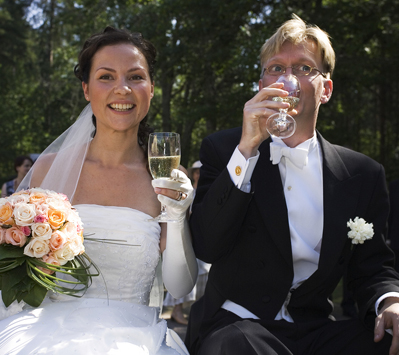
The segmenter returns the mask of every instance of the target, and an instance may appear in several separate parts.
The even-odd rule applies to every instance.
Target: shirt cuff
[[[257,151],[257,155],[246,160],[239,150],[237,146],[230,159],[229,163],[227,164],[227,168],[231,178],[236,187],[245,192],[250,192],[251,186],[250,180],[252,176],[255,167],[260,155],[259,151]]]
[[[399,293],[397,292],[389,292],[379,297],[380,298],[376,301],[375,308],[376,315],[379,315],[379,307],[381,302],[385,299],[389,297],[395,297],[399,298]]]

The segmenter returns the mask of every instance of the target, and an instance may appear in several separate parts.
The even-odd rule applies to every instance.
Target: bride
[[[145,119],[154,93],[154,81],[155,47],[139,34],[107,27],[103,33],[95,34],[85,42],[74,74],[81,80],[85,98],[89,103],[76,122],[44,151],[20,188],[41,187],[66,194],[77,210],[84,224],[84,234],[92,236],[85,243],[86,252],[101,270],[101,276],[93,278],[93,282],[83,298],[77,299],[56,294],[49,295],[38,309],[19,303],[0,311],[0,354],[153,354],[159,355],[188,354],[184,345],[174,332],[167,329],[165,320],[159,320],[159,306],[162,302],[163,288],[157,289],[156,284],[162,285],[157,273],[159,260],[162,253],[162,273],[165,286],[174,297],[178,298],[190,292],[195,283],[197,275],[197,263],[192,249],[186,214],[192,200],[193,191],[190,181],[182,171],[173,169],[172,180],[152,180],[148,170],[146,148],[149,130]],[[159,215],[161,202],[167,206],[167,212],[177,221],[160,224],[150,218]],[[158,301],[154,303],[149,295],[158,295]]]

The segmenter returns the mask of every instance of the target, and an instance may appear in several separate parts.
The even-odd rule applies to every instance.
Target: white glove
[[[171,174],[171,179],[156,179],[152,180],[152,186],[154,187],[165,188],[182,192],[187,196],[179,201],[175,199],[159,194],[158,199],[161,203],[161,204],[166,206],[166,211],[169,217],[174,220],[180,220],[184,219],[186,215],[186,211],[189,209],[194,197],[194,190],[192,186],[191,181],[183,171],[176,169],[174,169]]]
[[[190,231],[186,217],[186,213],[192,202],[194,194],[192,185],[190,180],[181,170],[174,169],[170,177],[174,180],[164,179],[156,179],[152,181],[153,187],[165,188],[182,192],[187,196],[179,201],[175,199],[159,194],[158,199],[166,208],[167,214],[174,222],[167,222],[167,230],[166,247],[163,253],[162,271],[164,284],[170,293],[174,298],[181,298],[190,292],[194,286],[198,275],[198,266],[192,246]]]

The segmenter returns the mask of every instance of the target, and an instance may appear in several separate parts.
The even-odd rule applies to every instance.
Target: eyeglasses
[[[326,74],[325,74],[316,68],[308,65],[301,65],[286,67],[282,65],[277,64],[273,65],[263,69],[261,77],[263,77],[265,73],[265,71],[268,75],[275,76],[279,76],[286,73],[286,70],[291,67],[293,75],[300,76],[308,76],[314,71],[318,72],[320,74],[325,78],[326,78]]]

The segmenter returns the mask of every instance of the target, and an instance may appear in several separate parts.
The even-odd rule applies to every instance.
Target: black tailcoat
[[[259,158],[251,179],[251,193],[245,193],[234,186],[226,167],[241,137],[241,127],[229,130],[218,132],[204,139],[200,154],[202,164],[199,184],[190,221],[194,247],[198,258],[212,264],[205,293],[202,299],[192,306],[186,344],[193,354],[198,335],[205,330],[200,328],[204,321],[209,322],[227,298],[244,307],[262,319],[273,320],[281,308],[290,290],[294,274],[287,209],[278,165],[272,165],[270,158],[270,138],[261,144]],[[383,166],[364,155],[329,143],[318,134],[323,156],[323,178],[324,220],[321,251],[318,270],[292,293],[288,310],[294,321],[304,321],[330,317],[332,305],[328,299],[343,276],[344,270],[348,269],[348,284],[358,304],[361,319],[375,318],[374,305],[377,299],[386,292],[394,291],[399,292],[398,276],[393,269],[393,253],[386,245],[383,234],[389,210],[389,205]],[[357,216],[374,225],[374,237],[363,244],[353,245],[348,237],[347,222]]]

